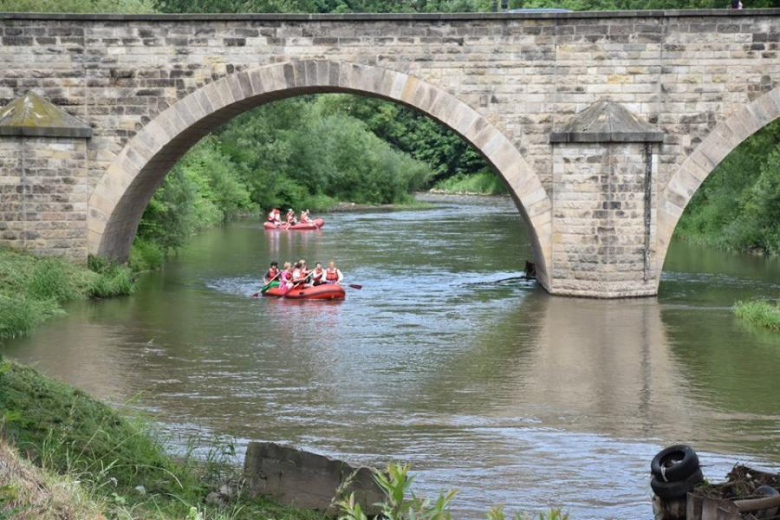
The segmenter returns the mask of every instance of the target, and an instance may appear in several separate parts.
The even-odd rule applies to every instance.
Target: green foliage
[[[0,339],[12,338],[26,335],[36,326],[50,317],[62,312],[60,308],[54,300],[37,300],[21,296],[11,296],[0,294]]]
[[[155,12],[154,0],[0,0],[0,12],[50,12],[73,13],[123,13],[127,14],[142,13],[151,13]]]
[[[165,258],[165,253],[161,247],[154,242],[138,237],[134,242],[128,260],[128,265],[132,271],[137,273],[159,269],[164,264]]]
[[[58,303],[81,298],[79,286],[84,280],[77,280],[73,269],[61,260],[54,258],[45,258],[37,261],[32,270],[28,285],[26,296],[35,300],[53,300]]]
[[[766,301],[758,300],[743,302],[738,300],[734,307],[734,312],[736,316],[758,326],[770,329],[776,332],[780,332],[780,302],[771,303]]]
[[[438,182],[433,187],[434,189],[453,194],[473,194],[496,195],[508,193],[506,186],[503,183],[493,171],[483,171],[478,173],[469,175],[456,175]]]
[[[715,246],[743,250],[753,250],[780,253],[780,120],[770,124],[740,145],[713,171],[694,196],[684,214],[676,231],[678,237]]]
[[[69,301],[94,297],[102,297],[129,294],[134,286],[129,268],[110,265],[95,258],[90,259],[91,270],[62,258],[40,258],[27,254],[0,248],[0,339],[9,338],[26,335],[37,325],[58,314],[63,312],[61,305]]]
[[[387,520],[451,520],[452,516],[450,509],[452,503],[456,495],[455,491],[440,494],[436,500],[432,501],[426,498],[415,495],[410,489],[414,478],[409,475],[410,465],[389,464],[386,471],[374,471],[374,479],[385,495],[385,501],[379,505],[381,509],[380,517]],[[339,520],[369,520],[367,516],[353,494],[337,503],[340,509]],[[539,520],[568,520],[569,516],[556,508],[547,513],[542,513],[538,516]],[[503,508],[498,507],[490,510],[487,515],[487,520],[506,520]],[[513,520],[532,520],[531,516],[516,514]]]

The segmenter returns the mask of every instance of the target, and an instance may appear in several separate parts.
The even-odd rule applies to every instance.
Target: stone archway
[[[126,259],[142,215],[153,194],[177,160],[202,137],[239,114],[265,103],[299,95],[318,93],[353,93],[382,98],[414,108],[449,127],[476,148],[502,177],[527,224],[533,245],[539,281],[547,288],[551,241],[551,201],[540,180],[510,140],[476,111],[446,91],[411,75],[379,67],[323,60],[301,60],[264,66],[228,75],[201,88],[178,101],[145,125],[124,148],[103,175],[89,198],[88,235],[90,253],[120,260]]]
[[[780,86],[738,109],[715,128],[683,163],[670,180],[661,194],[658,206],[657,275],[659,282],[666,255],[675,229],[685,209],[701,185],[715,169],[738,145],[771,122],[780,117]]]

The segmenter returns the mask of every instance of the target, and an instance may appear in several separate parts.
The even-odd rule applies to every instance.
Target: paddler
[[[286,223],[289,225],[293,225],[297,224],[297,220],[295,214],[295,213],[291,207],[287,212],[286,217]]]
[[[309,210],[308,209],[306,210],[301,212],[300,217],[300,222],[302,223],[309,224],[313,222],[310,218],[309,214]]]
[[[292,266],[290,262],[285,262],[284,269],[281,273],[280,278],[280,287],[283,289],[288,290],[293,287],[293,271]]]
[[[317,262],[315,265],[315,267],[311,273],[311,281],[314,286],[318,286],[323,284],[325,280],[325,271],[322,267],[321,263]]]
[[[291,280],[293,287],[301,287],[306,283],[305,267],[302,266],[300,262],[298,262],[293,267]]]
[[[336,267],[335,261],[330,261],[327,269],[325,275],[325,283],[330,284],[339,284],[343,279],[343,275],[341,271]]]
[[[280,210],[281,209],[276,208],[272,209],[268,216],[268,221],[272,223],[277,225],[281,223],[281,219]]]
[[[278,267],[278,262],[271,262],[270,267],[266,273],[263,280],[264,285],[271,287],[277,287],[280,285],[278,280],[279,276],[280,278],[281,272]]]

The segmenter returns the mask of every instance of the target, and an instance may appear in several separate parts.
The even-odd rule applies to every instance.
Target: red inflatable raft
[[[294,288],[287,291],[279,287],[270,288],[262,294],[267,297],[273,297],[291,299],[334,300],[341,300],[345,299],[345,290],[341,285],[335,284],[325,284],[317,286],[311,287]]]
[[[324,219],[319,218],[310,223],[300,223],[292,225],[289,225],[285,223],[276,224],[271,222],[265,222],[263,227],[267,230],[298,230],[302,231],[311,230],[317,230],[323,227],[325,223]]]

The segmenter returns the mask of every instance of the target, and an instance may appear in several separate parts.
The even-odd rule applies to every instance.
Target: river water
[[[575,519],[650,518],[649,461],[661,446],[682,441],[695,445],[710,480],[720,479],[737,460],[772,469],[780,465],[780,336],[736,321],[729,308],[739,298],[780,295],[780,262],[677,243],[671,247],[659,298],[604,301],[550,297],[532,283],[499,280],[516,276],[531,254],[521,219],[508,198],[441,198],[430,209],[332,214],[322,232],[294,233],[265,232],[258,222],[245,221],[198,235],[162,272],[143,275],[138,293],[128,298],[69,306],[68,315],[5,347],[5,353],[116,404],[130,403],[151,413],[173,433],[233,436],[241,449],[252,439],[285,442],[360,463],[382,465],[394,460],[412,463],[419,491],[426,495],[457,488],[456,518],[478,518],[490,505],[505,504],[508,511],[533,511],[562,504]],[[339,303],[297,302],[248,298],[258,288],[257,277],[268,261],[304,258],[312,262],[336,259],[350,282],[364,285]]]

